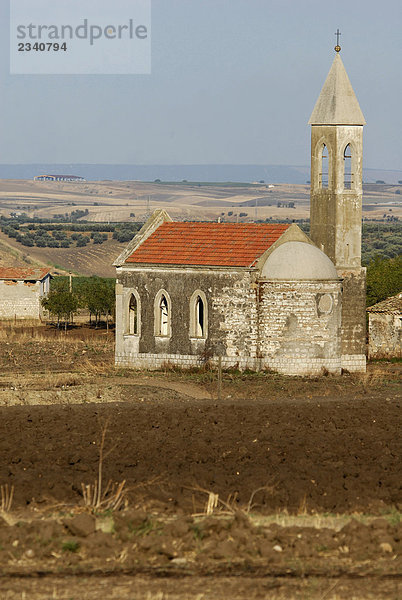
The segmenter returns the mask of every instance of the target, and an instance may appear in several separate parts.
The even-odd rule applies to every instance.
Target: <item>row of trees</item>
[[[30,217],[26,214],[18,215],[11,213],[15,216],[7,217],[0,214],[0,223],[1,227],[5,226],[9,226],[22,231],[33,231],[39,229],[44,229],[47,231],[57,231],[94,232],[114,232],[116,228],[129,226],[132,227],[138,227],[138,224],[132,223],[100,223],[88,222],[84,220],[77,222],[61,222],[57,215],[52,218],[45,219],[36,217]]]
[[[74,315],[81,309],[86,309],[89,313],[91,322],[93,316],[95,319],[95,327],[97,327],[102,317],[105,316],[107,329],[109,328],[109,321],[110,317],[114,317],[115,311],[115,280],[97,277],[73,277],[71,287],[68,277],[60,277],[53,279],[50,291],[48,295],[42,299],[42,306],[53,316],[57,319],[57,326],[59,327],[62,321],[66,330],[68,323],[73,322]]]
[[[92,240],[93,244],[103,244],[108,238],[108,232],[94,231],[91,225],[87,227],[83,226],[77,231],[75,226],[71,226],[70,232],[66,226],[44,225],[30,225],[21,227],[19,223],[12,223],[10,224],[3,224],[1,228],[3,232],[11,238],[14,238],[23,245],[29,247],[33,247],[68,248],[75,243],[76,247],[83,247],[89,244]],[[138,224],[125,224],[119,226],[107,227],[113,231],[113,238],[120,242],[126,242],[131,240],[138,229]],[[88,235],[83,235],[87,231],[91,233]]]
[[[21,230],[17,230],[11,227],[7,226],[3,228],[3,232],[10,237],[15,239],[23,245],[29,247],[37,246],[38,247],[63,248],[68,248],[74,244],[78,247],[86,246],[92,239],[94,244],[101,244],[108,239],[107,233],[92,232],[90,236],[79,233],[73,233],[69,237],[65,231],[52,231],[50,235],[45,229],[39,229],[35,231],[28,231],[25,233]]]

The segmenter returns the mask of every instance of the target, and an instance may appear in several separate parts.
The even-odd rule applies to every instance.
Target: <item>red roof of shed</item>
[[[126,259],[125,263],[191,265],[229,266],[251,267],[262,254],[279,239],[290,225],[284,224],[223,223],[166,222],[161,225]]]
[[[4,267],[0,267],[0,279],[19,280],[36,280],[36,281],[44,279],[45,276],[50,273],[50,270],[46,268],[22,268]]]

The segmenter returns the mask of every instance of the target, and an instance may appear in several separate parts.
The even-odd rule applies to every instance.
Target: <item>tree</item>
[[[130,241],[134,236],[134,234],[132,230],[127,229],[123,229],[115,232],[116,236],[112,236],[120,242],[125,242]]]
[[[115,310],[115,283],[114,279],[103,279],[95,276],[90,278],[80,285],[79,295],[81,306],[87,308],[91,315],[95,315],[95,326],[96,328],[102,315],[105,315],[107,328],[109,327],[109,317],[113,315]]]
[[[397,294],[402,291],[402,256],[387,259],[377,256],[369,263],[367,270],[367,305],[370,306]]]
[[[93,233],[93,235],[91,234],[93,240],[93,244],[101,244],[105,241],[104,240],[103,236],[99,233]]]
[[[65,331],[67,328],[67,324],[72,320],[72,316],[76,313],[79,305],[78,298],[74,293],[70,292],[67,285],[63,284],[64,285],[59,285],[45,297],[41,299],[41,303],[44,308],[57,317],[57,325],[59,328],[60,320],[64,319]]]
[[[32,247],[34,246],[34,242],[33,237],[28,234],[24,236],[21,236],[21,240],[20,238],[21,243],[25,246]]]
[[[88,236],[84,236],[80,235],[76,242],[76,246],[79,247],[83,247],[87,245],[89,243],[90,239]]]

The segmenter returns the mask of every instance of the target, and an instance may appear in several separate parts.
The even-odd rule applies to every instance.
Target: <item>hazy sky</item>
[[[218,163],[308,165],[309,161],[310,132],[307,122],[333,59],[336,28],[341,29],[341,55],[367,122],[364,132],[364,167],[402,170],[402,2],[396,0],[152,0],[152,73],[148,75],[9,75],[9,1],[0,0],[0,163],[98,163],[171,164]]]

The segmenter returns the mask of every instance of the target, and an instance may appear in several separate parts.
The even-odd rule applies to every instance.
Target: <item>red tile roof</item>
[[[126,259],[125,263],[188,265],[232,266],[249,267],[253,266],[256,261],[273,243],[277,241],[289,226],[285,224],[221,223],[172,222],[165,222],[149,237]]]
[[[50,271],[46,268],[22,268],[4,267],[0,267],[0,279],[3,280],[37,280],[35,281],[42,280]]]

